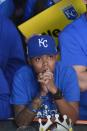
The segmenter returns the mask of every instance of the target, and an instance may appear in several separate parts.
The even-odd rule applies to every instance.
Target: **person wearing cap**
[[[36,35],[31,37],[28,41],[27,45],[28,53],[28,59],[29,65],[23,67],[17,71],[14,77],[12,94],[10,100],[11,104],[14,106],[15,118],[16,122],[18,126],[28,125],[33,121],[37,121],[39,117],[44,119],[45,118],[50,114],[52,118],[56,113],[60,113],[62,115],[66,114],[74,122],[77,120],[78,116],[78,111],[79,93],[79,89],[77,77],[75,72],[73,68],[69,67],[70,68],[63,68],[57,60],[58,51],[57,50],[55,42],[51,36],[47,35]]]
[[[85,13],[84,13],[78,18],[70,24],[66,26],[60,34],[58,40],[59,38],[61,57],[61,62],[62,66],[70,66],[74,67],[75,70],[77,74],[78,78],[79,85],[81,93],[80,94],[80,104],[79,119],[82,120],[87,120],[87,101],[86,103],[87,97],[87,35],[86,37],[87,31],[87,9]],[[87,6],[87,0],[83,0],[83,3],[86,4],[86,8]]]
[[[13,116],[12,111],[12,109],[10,103],[10,96],[12,88],[12,85],[13,77],[17,69],[19,69],[23,64],[24,66],[25,60],[24,53],[22,45],[22,42],[19,34],[12,22],[6,17],[2,15],[0,15],[0,120],[8,119],[8,118]]]

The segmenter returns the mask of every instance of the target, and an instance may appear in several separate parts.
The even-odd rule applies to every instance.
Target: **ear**
[[[81,0],[85,3],[83,4],[87,4],[87,0]]]
[[[29,65],[33,65],[31,63],[31,61],[28,57],[28,61],[27,59]]]
[[[58,60],[58,55],[56,55],[56,60]]]

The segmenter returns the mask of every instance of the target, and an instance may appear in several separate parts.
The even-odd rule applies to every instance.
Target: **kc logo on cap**
[[[38,39],[39,43],[39,47],[43,46],[43,47],[47,48],[48,47],[47,40],[43,38],[39,38],[41,39]]]

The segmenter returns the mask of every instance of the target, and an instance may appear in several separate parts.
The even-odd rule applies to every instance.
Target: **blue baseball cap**
[[[28,56],[31,58],[44,55],[55,55],[59,52],[57,52],[57,48],[54,40],[51,36],[47,35],[34,35],[36,36],[32,36],[28,41],[27,46],[28,52]]]

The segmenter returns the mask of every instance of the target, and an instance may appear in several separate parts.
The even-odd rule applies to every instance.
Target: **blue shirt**
[[[24,54],[22,46],[22,42],[19,34],[16,28],[13,24],[8,18],[3,16],[4,15],[0,15],[0,119],[4,119],[10,117],[8,114],[8,111],[9,113],[11,109],[9,98],[10,93],[12,86],[12,82],[14,74],[16,71],[17,70],[23,65],[24,65],[25,61]],[[7,109],[8,107],[9,111]],[[7,108],[6,106],[7,104]],[[6,99],[7,98],[9,99]]]
[[[23,104],[25,105],[32,101],[33,98],[38,95],[40,87],[39,88],[39,83],[38,83],[34,72],[32,68],[30,66],[28,67],[23,67],[19,70],[16,72],[13,83],[13,89],[11,97],[11,104],[21,105]],[[55,82],[56,87],[61,89],[63,93],[64,97],[68,102],[72,102],[79,101],[79,96],[80,98],[79,91],[78,82],[76,74],[73,68],[62,68],[59,63],[56,63],[55,68],[54,74]],[[37,117],[41,115],[41,117],[46,117],[48,113],[52,115],[52,112],[55,113],[57,112],[57,109],[52,98],[52,96],[49,92],[46,97],[42,99],[44,99],[42,106],[43,108],[40,109],[37,114]]]
[[[61,53],[61,61],[62,65],[66,66],[69,65],[67,66],[74,65],[80,65],[87,66],[87,34],[86,36],[87,32],[87,21],[84,13],[83,15],[82,15],[76,20],[70,24],[66,27],[65,28],[59,36],[59,40]],[[66,58],[68,59],[65,59]]]
[[[13,0],[0,0],[0,14],[5,15],[3,16],[11,17],[14,11],[14,5]]]
[[[61,34],[60,32],[59,39],[59,43],[61,44],[59,44],[61,52],[61,63],[63,66],[67,66],[78,65],[87,66],[87,20],[85,14],[82,15],[76,20],[70,24],[66,27],[64,29],[62,32]],[[80,119],[86,119],[87,121],[87,100],[86,102],[87,98],[87,91],[83,92],[85,93],[81,93],[80,100]]]

